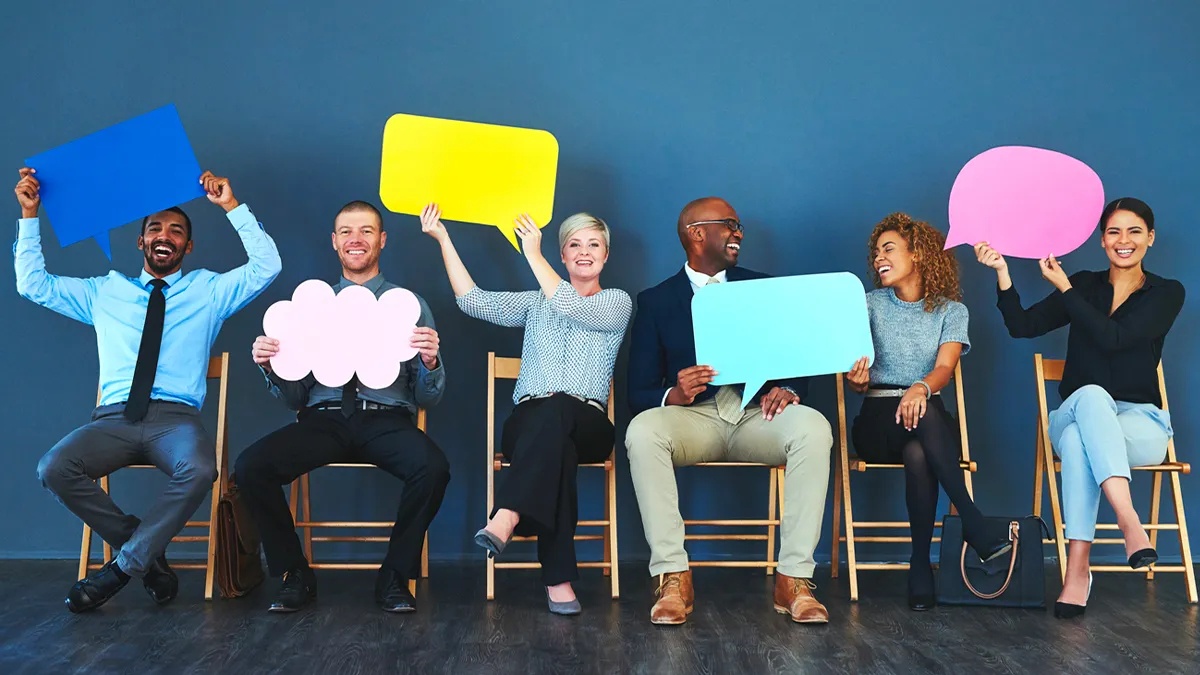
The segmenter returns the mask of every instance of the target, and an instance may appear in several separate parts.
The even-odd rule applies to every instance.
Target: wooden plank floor
[[[1200,673],[1200,636],[1196,607],[1187,604],[1180,575],[1165,575],[1151,584],[1130,575],[1098,575],[1085,620],[1062,623],[1043,611],[942,608],[921,615],[906,610],[901,572],[863,573],[861,603],[849,603],[845,579],[830,583],[827,568],[817,570],[818,592],[833,616],[828,626],[799,626],[772,611],[770,596],[773,581],[754,571],[703,569],[696,573],[698,607],[685,627],[655,627],[647,620],[654,585],[640,564],[621,568],[625,598],[613,604],[599,575],[588,569],[579,588],[585,614],[573,618],[549,616],[534,572],[498,573],[497,602],[484,602],[482,565],[434,565],[433,578],[419,587],[417,614],[389,616],[372,605],[373,572],[320,572],[320,598],[314,608],[292,616],[265,613],[276,582],[244,599],[203,603],[201,575],[182,571],[180,599],[165,608],[154,607],[139,585],[131,584],[106,606],[90,615],[70,615],[62,601],[73,579],[73,562],[0,560],[0,673],[402,673],[983,673]],[[1049,573],[1048,594],[1051,600],[1058,587]]]

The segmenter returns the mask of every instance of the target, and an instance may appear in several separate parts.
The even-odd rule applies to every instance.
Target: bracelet
[[[920,385],[924,387],[926,391],[926,399],[929,400],[932,396],[932,392],[931,388],[927,383],[922,380],[918,380],[913,383],[913,387]]]

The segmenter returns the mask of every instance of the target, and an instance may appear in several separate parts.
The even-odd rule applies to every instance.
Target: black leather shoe
[[[985,533],[986,537],[980,540],[975,537],[966,537],[969,544],[979,557],[982,562],[989,562],[1009,552],[1012,548],[1013,544],[1010,538],[1009,523],[989,522],[987,527],[989,531]]]
[[[156,604],[163,605],[176,598],[178,591],[178,578],[176,574],[170,567],[164,554],[156,559],[148,569],[143,580],[143,585],[146,591]]]
[[[932,569],[928,562],[918,562],[913,564],[910,560],[910,566],[908,578],[908,605],[911,611],[928,611],[936,606],[936,601],[934,593],[935,582]]]
[[[296,612],[317,598],[317,591],[315,575],[311,568],[305,566],[290,570],[284,574],[281,586],[275,600],[268,609],[269,612],[284,613]]]
[[[116,570],[114,559],[83,579],[76,582],[69,592],[65,602],[69,610],[74,613],[80,613],[96,609],[108,601],[128,583],[129,577],[119,575]]]
[[[407,613],[416,611],[416,600],[408,588],[408,580],[392,571],[382,567],[376,580],[375,597],[376,603],[385,611],[391,613]]]

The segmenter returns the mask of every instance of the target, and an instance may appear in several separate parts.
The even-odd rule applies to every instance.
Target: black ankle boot
[[[968,544],[976,553],[981,561],[986,563],[1007,553],[1012,549],[1013,544],[1010,538],[1009,523],[998,520],[994,521],[986,521],[981,532],[964,533],[964,538]]]
[[[908,577],[908,604],[911,611],[927,611],[936,606],[934,576],[930,563],[926,561],[910,562]]]

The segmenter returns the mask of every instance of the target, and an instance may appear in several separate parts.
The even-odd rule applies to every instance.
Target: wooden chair
[[[784,504],[784,466],[774,466],[750,462],[732,462],[719,461],[697,463],[693,467],[746,467],[765,468],[769,470],[768,501],[768,514],[766,519],[722,519],[684,520],[685,540],[702,541],[766,541],[765,560],[689,560],[689,567],[754,568],[764,568],[766,575],[773,575],[778,565],[776,558],[776,532],[781,523],[781,516]],[[722,528],[735,528],[738,532],[724,532],[693,534],[687,533],[687,527]],[[745,533],[746,528],[765,528],[765,533]]]
[[[1145,574],[1147,580],[1152,580],[1156,572],[1184,572],[1189,603],[1197,603],[1197,588],[1181,491],[1180,474],[1190,474],[1191,464],[1177,461],[1174,439],[1168,439],[1166,459],[1161,465],[1132,467],[1133,472],[1149,472],[1153,475],[1150,522],[1142,525],[1147,530],[1152,547],[1156,547],[1158,531],[1177,531],[1181,548],[1182,565],[1156,564],[1143,570],[1135,570],[1125,565],[1089,565],[1092,572],[1130,572]],[[1058,484],[1053,475],[1061,471],[1061,462],[1053,453],[1048,429],[1049,423],[1046,393],[1046,382],[1061,381],[1065,362],[1061,360],[1044,359],[1041,354],[1034,354],[1038,407],[1033,514],[1040,516],[1042,511],[1043,481],[1048,487],[1053,523],[1054,538],[1043,542],[1056,544],[1060,574],[1065,579],[1067,561],[1065,527],[1062,516]],[[1160,502],[1164,473],[1170,476],[1176,519],[1176,524],[1160,523]],[[1157,371],[1163,411],[1169,410],[1162,365],[1160,361]],[[1097,537],[1093,544],[1124,544],[1124,538]],[[1097,531],[1120,531],[1116,523],[1101,523],[1097,525]]]
[[[312,515],[310,482],[308,472],[291,483],[290,503],[296,527],[302,531],[305,555],[312,569],[365,570],[379,569],[380,563],[342,562],[316,562],[313,553],[313,542],[388,542],[391,536],[313,535],[313,528],[342,529],[382,529],[391,530],[395,525],[394,521],[326,521],[314,520]],[[428,550],[428,533],[426,533],[421,553],[420,578],[427,578],[429,569]],[[367,463],[333,463],[325,466],[333,468],[359,468],[378,469],[375,465]],[[427,415],[425,409],[418,408],[416,426],[424,433],[427,429]],[[409,592],[416,594],[416,579],[409,579]]]
[[[207,542],[206,563],[172,563],[173,569],[202,569],[206,571],[205,590],[205,600],[212,600],[215,575],[216,537],[213,525],[216,521],[217,507],[225,483],[227,471],[227,445],[226,430],[227,412],[228,352],[224,352],[219,356],[210,357],[207,373],[207,379],[219,379],[217,426],[215,441],[216,462],[218,477],[213,483],[208,521],[187,521],[184,529],[197,529],[208,530],[205,535],[178,535],[172,538],[171,542]],[[92,529],[84,524],[78,571],[79,578],[85,577],[89,569],[96,569],[113,558],[112,549],[108,542],[103,542],[103,563],[90,563]],[[109,492],[109,476],[103,476],[98,481],[102,490]],[[126,468],[153,469],[158,468],[149,464],[135,464]],[[99,391],[96,399],[99,406]]]
[[[839,577],[839,558],[841,543],[845,541],[850,585],[850,597],[853,602],[858,600],[858,571],[863,570],[907,570],[910,564],[904,562],[858,562],[855,544],[862,543],[912,543],[911,535],[859,535],[855,529],[874,531],[883,530],[910,529],[909,521],[854,521],[850,488],[850,471],[864,472],[875,469],[903,469],[903,464],[884,464],[870,463],[849,454],[848,429],[845,396],[845,383],[843,374],[839,373],[836,378],[839,432],[839,451],[836,457],[834,492],[833,528],[836,537],[832,550],[832,577]],[[977,471],[977,464],[970,459],[967,421],[962,374],[960,361],[954,372],[956,407],[961,443],[961,458],[959,464],[964,473],[967,492],[973,497],[972,473]],[[941,528],[941,521],[934,523],[935,528]],[[940,542],[940,537],[933,537],[933,543]],[[844,505],[844,534],[842,515]],[[951,513],[956,512],[951,504]]]
[[[605,473],[605,518],[598,520],[579,520],[578,528],[602,528],[602,534],[575,534],[574,541],[602,540],[604,551],[602,561],[579,561],[578,566],[582,568],[601,568],[606,576],[610,576],[611,598],[619,598],[619,583],[617,529],[615,447],[614,452],[602,463],[579,464],[580,468],[602,468]],[[494,507],[495,473],[510,465],[495,448],[495,383],[497,379],[515,379],[519,376],[521,358],[497,357],[494,352],[488,352],[487,412],[487,508],[486,517],[490,517]],[[539,562],[498,562],[489,556],[486,560],[486,596],[488,600],[494,599],[494,581],[496,569],[539,569]],[[607,410],[610,423],[614,418],[614,399],[610,382]],[[536,541],[535,537],[513,536],[512,541]]]

